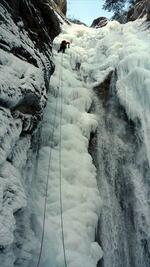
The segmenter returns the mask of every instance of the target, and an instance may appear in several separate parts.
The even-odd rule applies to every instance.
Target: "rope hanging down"
[[[63,97],[63,53],[62,56],[62,63],[61,61],[62,70],[60,82],[60,134],[59,151],[59,169],[60,185],[60,210],[61,224],[62,240],[63,249],[64,259],[64,263],[65,267],[67,267],[66,253],[65,248],[64,230],[63,217],[63,212],[62,195],[62,174],[61,163],[62,155],[61,157],[62,143],[62,121],[63,105],[62,101]]]
[[[45,233],[45,226],[46,218],[47,202],[48,195],[49,181],[50,171],[52,155],[52,147],[50,146],[49,156],[48,165],[48,170],[46,182],[46,189],[44,205],[44,214],[43,219],[42,232],[41,243],[39,255],[37,265],[35,266],[39,267],[40,265],[41,258],[43,250],[43,246]],[[50,139],[53,140],[54,133],[56,122],[56,117],[58,106],[58,98],[57,96],[56,103],[54,117],[53,123],[53,127],[51,137]]]
[[[59,85],[60,83],[59,89],[61,89],[60,92],[60,136],[59,155],[59,167],[60,185],[60,211],[61,223],[62,237],[62,241],[64,256],[64,261],[65,267],[67,267],[67,262],[66,258],[65,245],[64,235],[63,218],[62,196],[62,179],[61,160],[61,147],[62,139],[61,141],[62,127],[62,116],[63,108],[62,104],[63,88],[62,74],[63,64],[63,55],[62,53],[61,61],[61,65],[60,80]],[[47,201],[48,195],[49,181],[50,171],[52,155],[52,147],[50,146],[49,158],[48,165],[48,170],[46,182],[46,190],[44,206],[44,213],[42,229],[42,233],[40,250],[38,259],[37,266],[38,267],[40,266],[41,258],[43,250],[43,246],[45,233],[46,212],[47,208]],[[56,121],[56,117],[58,106],[58,98],[57,96],[56,103],[54,117],[53,129],[52,130],[51,140],[53,140],[54,133]],[[58,93],[59,95],[59,90]]]

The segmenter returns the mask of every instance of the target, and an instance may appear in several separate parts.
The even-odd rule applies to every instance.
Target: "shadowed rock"
[[[58,6],[62,12],[62,13],[66,15],[67,9],[67,0],[54,0],[54,1]]]
[[[106,17],[100,17],[96,19],[95,19],[92,24],[91,27],[98,28],[99,28],[103,27],[107,25],[108,21]]]
[[[133,21],[139,18],[144,18],[142,17],[146,16],[147,20],[150,20],[150,4],[149,0],[136,0],[134,5],[130,8],[127,14],[127,21]]]
[[[5,267],[25,267],[29,266],[38,248],[38,240],[35,235],[31,220],[30,189],[31,179],[32,181],[33,151],[37,150],[38,142],[35,137],[37,127],[43,116],[44,109],[47,101],[47,92],[49,88],[50,77],[54,71],[54,64],[52,60],[52,41],[60,32],[60,22],[57,15],[57,11],[53,9],[54,2],[50,0],[1,0],[0,3],[0,130],[0,212],[0,266]]]

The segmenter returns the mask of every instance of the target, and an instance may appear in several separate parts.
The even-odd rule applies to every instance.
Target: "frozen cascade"
[[[64,258],[62,242],[61,214],[60,201],[60,147],[61,149],[61,180],[62,188],[61,193],[63,209],[63,225],[67,263],[68,267],[82,267],[86,261],[86,267],[94,267],[102,256],[102,251],[95,239],[95,231],[100,210],[101,202],[96,180],[96,170],[91,157],[88,153],[88,146],[91,132],[95,132],[97,125],[96,115],[88,113],[92,100],[92,94],[86,87],[82,79],[77,72],[73,72],[72,68],[75,63],[74,59],[70,56],[69,52],[63,55],[57,54],[54,50],[56,70],[51,79],[48,97],[48,101],[43,120],[40,142],[40,148],[38,158],[38,164],[35,177],[33,181],[32,194],[36,205],[34,209],[38,220],[39,229],[35,229],[39,234],[39,241],[42,230],[43,213],[49,162],[49,157],[51,157],[47,206],[44,243],[42,257],[41,261],[42,267],[64,267]],[[36,264],[37,256],[30,264],[31,267]],[[60,137],[60,122],[61,124],[61,140]],[[56,38],[56,44],[60,41]],[[39,245],[38,252],[40,248],[40,241]],[[57,38],[65,38],[61,36]]]
[[[116,85],[114,82],[110,91],[109,100],[105,108],[101,103],[96,105],[96,110],[99,115],[99,119],[97,137],[97,157],[98,179],[98,184],[103,203],[102,211],[100,216],[98,228],[98,239],[104,251],[104,256],[98,266],[101,267],[146,267],[150,266],[150,226],[149,193],[150,171],[146,148],[141,139],[141,126],[139,122],[135,123],[127,118],[125,111],[121,106],[116,97]]]
[[[117,22],[111,22],[102,29],[90,29],[81,25],[63,26],[62,33],[55,39],[54,50],[56,70],[51,80],[48,103],[45,111],[39,156],[38,171],[34,181],[33,193],[36,204],[35,212],[38,219],[38,223],[42,225],[42,219],[46,180],[50,147],[52,151],[51,174],[49,180],[49,186],[44,246],[42,258],[42,267],[64,267],[62,244],[60,216],[60,194],[59,161],[61,98],[63,107],[62,118],[62,193],[63,205],[64,233],[67,261],[68,267],[95,267],[100,258],[99,267],[150,267],[150,248],[149,179],[150,179],[148,130],[149,122],[149,76],[150,64],[148,59],[149,51],[149,36],[141,22],[137,21],[122,26]],[[96,106],[95,115],[88,113],[92,103],[95,98],[91,88],[99,88],[101,92],[101,85],[113,73],[109,92],[104,92],[104,99],[95,100]],[[97,149],[95,153],[97,172],[97,183],[96,179],[96,170],[93,164],[92,159],[88,153],[88,146],[90,138],[90,134],[95,132],[97,127]],[[57,51],[60,43],[63,38],[71,42],[71,49],[66,51],[63,57]],[[100,246],[95,241],[95,232],[98,216],[100,216],[97,232],[97,240]],[[75,71],[78,61],[81,65],[80,69]],[[54,137],[51,139],[54,126]],[[38,234],[42,231],[37,230]]]
[[[1,157],[2,167],[0,172],[2,188],[0,196],[1,200],[1,219],[2,223],[1,240],[1,254],[0,263],[5,267],[32,267],[36,266],[40,248],[43,219],[43,214],[50,150],[52,154],[48,192],[44,241],[41,262],[41,267],[64,267],[64,258],[62,242],[62,237],[60,199],[60,147],[61,149],[61,183],[62,211],[66,258],[68,267],[96,267],[99,260],[99,267],[150,267],[150,213],[149,209],[150,161],[150,142],[149,138],[150,116],[150,89],[149,34],[141,20],[121,25],[113,20],[101,29],[94,29],[79,25],[62,25],[62,33],[55,39],[53,48],[55,65],[55,71],[52,77],[48,94],[48,99],[41,128],[33,140],[27,134],[19,136],[22,128],[22,120],[17,117],[13,118],[6,106],[1,109],[4,118],[2,122],[2,130],[3,143]],[[32,85],[36,84],[42,98],[41,103],[44,108],[46,99],[41,91],[44,83],[43,76],[35,66],[30,69],[34,72]],[[9,62],[18,62],[17,76],[22,71],[26,73],[30,65],[26,62],[22,64],[19,59],[14,61],[14,57],[8,54]],[[71,48],[63,55],[57,52],[60,42],[65,39],[71,42]],[[90,136],[94,136],[97,130],[97,147],[93,142],[93,150],[96,169],[89,151]],[[95,114],[89,112],[93,103],[95,99]],[[99,219],[96,241],[95,239],[95,230]],[[99,98],[93,92],[92,88],[96,88]],[[3,62],[7,63],[5,57],[6,53],[3,53]],[[11,147],[15,148],[12,152]]]

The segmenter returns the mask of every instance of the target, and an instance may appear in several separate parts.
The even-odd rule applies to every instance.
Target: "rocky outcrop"
[[[108,19],[105,17],[100,17],[96,19],[95,19],[91,25],[91,27],[98,28],[100,28],[106,26],[108,22]]]
[[[150,1],[148,1],[147,4],[147,20],[150,21]]]
[[[37,135],[35,130],[42,118],[47,99],[47,93],[49,86],[50,77],[54,70],[54,65],[52,61],[52,41],[56,35],[60,33],[60,24],[56,10],[52,9],[53,1],[47,0],[1,0],[0,3],[0,126],[1,130],[0,135],[0,266],[7,267],[19,266],[23,267],[28,266],[33,257],[33,255],[37,248],[38,243],[34,232],[32,214],[30,202],[30,189],[32,181],[31,168],[31,162],[33,158],[33,151],[35,151],[38,141],[35,137]]]
[[[148,0],[135,0],[134,3],[133,3],[129,6],[128,10],[124,10],[117,12],[113,15],[112,20],[116,20],[120,22],[122,24],[126,23],[130,21],[134,21],[138,19],[145,18],[146,21],[150,21],[150,1]]]
[[[110,92],[109,90],[110,84],[112,79],[113,71],[110,71],[110,72],[106,77],[103,82],[93,88],[94,91],[101,100],[104,107],[107,105],[107,102],[110,96]]]
[[[87,26],[86,24],[81,21],[77,19],[70,19],[69,17],[69,21],[72,23],[76,23],[75,24]]]
[[[67,9],[67,0],[54,0],[54,1],[58,6],[61,12],[66,15]]]
[[[143,18],[145,15],[147,18],[147,20],[150,20],[150,4],[149,0],[136,0],[134,5],[130,8],[127,14],[127,21],[133,21],[139,18]]]

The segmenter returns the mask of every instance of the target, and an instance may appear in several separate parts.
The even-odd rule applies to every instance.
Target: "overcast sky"
[[[102,0],[67,0],[68,6],[68,10],[67,15],[68,17],[78,19],[90,26],[93,20],[98,17],[103,16],[110,18],[112,14],[105,11],[102,8],[104,1]]]

